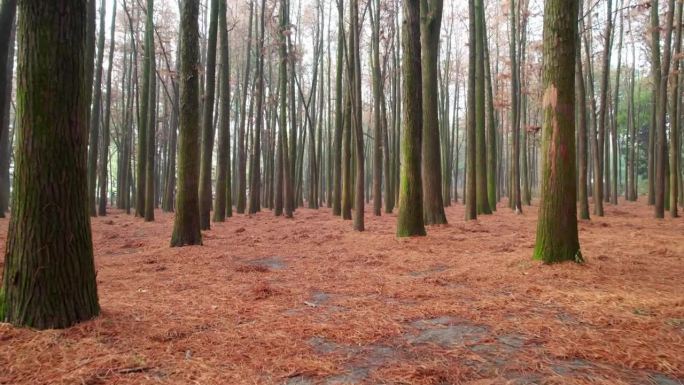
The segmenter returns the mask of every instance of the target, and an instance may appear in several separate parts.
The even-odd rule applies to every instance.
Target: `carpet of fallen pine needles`
[[[0,384],[348,384],[681,384],[684,378],[684,219],[653,220],[651,209],[641,202],[607,206],[606,217],[580,223],[580,237],[586,264],[543,265],[530,259],[535,237],[536,207],[517,216],[501,204],[497,213],[466,224],[461,204],[446,210],[450,225],[429,228],[427,238],[398,239],[394,236],[396,215],[366,216],[366,233],[353,232],[350,223],[331,216],[330,210],[299,209],[293,219],[276,218],[267,210],[254,216],[238,215],[204,233],[204,247],[168,248],[174,215],[157,212],[154,224],[117,212],[92,220],[101,317],[65,330],[34,331],[0,324]],[[4,244],[8,219],[1,219],[0,234]]]

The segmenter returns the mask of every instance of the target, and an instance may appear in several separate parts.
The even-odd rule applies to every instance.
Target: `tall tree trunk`
[[[232,217],[232,211],[230,149],[230,63],[227,18],[227,9],[226,0],[219,0],[219,19],[220,47],[219,51],[220,61],[220,75],[219,79],[220,95],[220,100],[218,142],[218,146],[216,192],[213,220],[215,222],[224,222],[226,217]]]
[[[246,205],[246,163],[245,140],[245,129],[247,120],[246,109],[248,99],[247,97],[250,83],[251,51],[254,10],[254,2],[249,3],[250,10],[246,53],[245,58],[246,65],[241,106],[240,115],[240,123],[237,138],[237,155],[238,159],[237,172],[238,176],[237,191],[236,211],[240,214],[244,213]]]
[[[12,92],[12,83],[14,67],[16,25],[15,20],[16,0],[5,0],[0,6],[0,218],[4,218],[9,206],[10,184],[10,155],[11,153],[9,124],[10,122],[10,103]],[[8,35],[5,29],[10,27]]]
[[[590,219],[587,189],[587,163],[588,159],[587,146],[587,102],[581,58],[581,40],[578,32],[576,39],[575,59],[576,63],[575,83],[576,91],[576,104],[578,119],[577,125],[578,147],[578,170],[579,174],[578,181],[578,193],[580,212],[580,218],[586,221]]]
[[[620,25],[618,45],[618,59],[614,92],[613,113],[613,118],[611,126],[611,161],[612,165],[611,169],[612,175],[611,204],[618,205],[618,192],[619,166],[618,161],[619,157],[618,150],[618,145],[617,120],[619,109],[619,100],[622,63],[622,49],[624,34],[624,22],[622,12],[624,0],[621,0],[619,13],[620,15]]]
[[[112,13],[112,17],[110,33],[110,44],[107,75],[106,92],[105,111],[103,123],[102,140],[102,150],[100,158],[99,175],[99,194],[98,215],[102,216],[106,216],[107,198],[107,163],[109,159],[110,126],[111,104],[111,97],[112,89],[111,82],[114,50],[114,46],[116,14],[116,2],[114,2]]]
[[[426,235],[424,223],[422,191],[421,160],[423,114],[420,24],[420,0],[403,0],[402,46],[403,50],[402,66],[403,70],[403,117],[402,158],[401,177],[399,196],[399,212],[397,220],[397,236],[401,237]]]
[[[420,42],[419,51],[421,55],[422,97],[422,114],[423,119],[422,130],[422,177],[424,222],[428,225],[447,224],[442,193],[442,175],[439,130],[438,99],[438,62],[440,48],[439,44],[440,40],[443,0],[420,0]],[[484,135],[484,127],[482,127],[482,135]],[[484,94],[484,81],[483,84],[483,96]]]
[[[15,325],[41,329],[64,328],[96,316],[99,312],[89,213],[87,170],[88,104],[87,57],[85,0],[60,0],[48,1],[28,0],[19,2],[18,37],[18,94],[22,95],[17,102],[18,130],[12,208],[5,257],[0,318]]]
[[[494,102],[494,96],[492,82],[491,66],[486,27],[483,32],[484,34],[484,60],[485,76],[487,96],[487,188],[488,202],[491,210],[496,212],[496,207],[498,200],[496,191],[497,187],[496,179],[497,179],[497,127],[498,123],[495,115]]]
[[[210,216],[212,201],[211,179],[212,173],[212,165],[214,141],[214,126],[213,122],[214,112],[214,103],[215,95],[217,31],[218,17],[218,0],[210,0],[211,7],[209,19],[209,30],[207,48],[207,57],[205,73],[205,94],[203,100],[202,131],[202,143],[199,194],[200,220],[201,231],[210,229]]]
[[[542,144],[543,164],[540,205],[534,258],[549,263],[568,261],[582,262],[578,237],[576,207],[575,149],[574,136],[575,70],[578,0],[546,0],[544,8],[543,56],[544,60],[542,73],[544,118],[542,134]]]
[[[584,43],[586,63],[587,81],[591,106],[590,116],[591,116],[589,135],[591,150],[593,168],[592,169],[593,173],[592,177],[593,181],[592,200],[594,204],[594,214],[600,217],[604,216],[603,203],[603,175],[601,152],[597,132],[596,100],[595,95],[594,88],[593,67],[590,54],[591,48],[589,43],[591,40],[589,36],[590,32],[590,28],[586,28],[587,33],[584,35],[585,41]],[[585,27],[582,18],[581,24],[583,30]]]
[[[97,216],[97,200],[96,187],[98,151],[102,88],[101,84],[102,76],[102,69],[104,53],[105,37],[105,21],[106,5],[104,0],[100,3],[100,27],[98,36],[97,51],[97,62],[95,66],[95,77],[92,102],[93,101],[91,116],[90,127],[88,165],[88,197],[91,216]]]
[[[656,133],[658,125],[658,111],[661,77],[660,36],[659,4],[659,0],[653,0],[650,5],[651,7],[651,61],[652,87],[652,106],[651,123],[649,130],[647,158],[648,166],[648,205],[655,205],[656,197],[656,166],[657,161],[656,150]]]
[[[382,209],[382,188],[383,166],[383,130],[381,118],[381,102],[383,91],[383,81],[381,77],[380,48],[380,0],[373,0],[372,4],[371,19],[371,29],[372,33],[371,40],[372,87],[373,93],[373,123],[374,127],[373,134],[373,180],[372,184],[373,194],[373,214],[380,217]]]
[[[344,109],[346,106],[343,102],[343,90],[342,86],[344,77],[343,62],[344,28],[344,0],[338,1],[338,33],[336,66],[335,97],[335,126],[333,150],[333,215],[338,216],[342,215],[342,194],[343,190],[342,181],[342,154],[344,126]]]
[[[148,94],[147,115],[143,115],[143,119],[147,119],[146,130],[146,152],[144,188],[144,219],[148,222],[154,220],[155,197],[155,162],[156,146],[155,142],[156,136],[157,94],[156,71],[156,54],[154,38],[154,0],[147,0],[146,44],[146,56],[145,60],[148,61],[147,67],[144,75],[148,84]]]
[[[260,23],[261,34],[258,38],[257,51],[257,69],[256,67],[257,85],[256,106],[257,112],[253,138],[250,174],[250,196],[248,213],[253,214],[259,212],[261,208],[260,196],[261,192],[261,134],[263,127],[264,114],[263,113],[263,105],[265,89],[264,84],[264,75],[263,64],[264,60],[265,18],[264,14],[266,13],[265,0],[262,1],[260,16]]]
[[[677,4],[675,20],[676,32],[674,43],[674,56],[675,60],[673,64],[671,84],[671,94],[670,98],[671,104],[670,145],[669,158],[670,164],[670,213],[672,217],[678,217],[678,206],[680,178],[680,166],[679,162],[680,154],[680,130],[681,118],[679,109],[681,100],[679,75],[682,37],[682,16],[683,4],[680,0]]]
[[[478,214],[491,214],[492,212],[489,206],[487,187],[487,157],[486,136],[485,79],[484,53],[486,44],[484,36],[485,25],[484,10],[484,0],[476,0],[475,4],[476,22],[476,53],[477,57],[475,73],[476,82],[475,95],[475,110],[476,134],[475,150],[476,154],[475,166],[476,170],[475,182],[476,184],[476,205]]]
[[[658,98],[656,100],[657,109],[655,137],[655,187],[655,218],[663,218],[666,204],[666,187],[667,147],[667,122],[666,118],[667,112],[667,90],[669,76],[671,57],[671,45],[674,15],[675,0],[670,0],[669,2],[666,20],[662,66],[662,68],[657,70],[661,72],[661,78],[659,82]]]
[[[465,165],[466,171],[464,177],[464,187],[463,194],[466,206],[465,220],[473,220],[477,218],[476,177],[476,154],[475,150],[476,144],[476,103],[475,99],[476,89],[476,82],[477,52],[477,40],[476,26],[477,22],[475,0],[469,0],[469,58],[467,102],[466,145],[466,154]]]
[[[184,0],[181,5],[180,40],[180,112],[178,175],[178,190],[176,196],[176,212],[171,243],[172,247],[202,244],[200,225],[198,187],[199,157],[198,153],[200,128],[199,113],[199,73],[197,64],[199,60],[199,27],[198,23],[199,5],[199,0]]]

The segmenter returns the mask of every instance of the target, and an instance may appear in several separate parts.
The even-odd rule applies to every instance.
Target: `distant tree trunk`
[[[243,87],[243,91],[240,116],[240,122],[237,137],[237,155],[238,159],[237,172],[238,179],[237,188],[236,212],[240,214],[244,213],[246,205],[246,163],[245,140],[245,129],[247,120],[246,107],[248,99],[248,93],[250,81],[251,55],[252,36],[254,12],[254,2],[249,3],[250,10],[246,53],[245,58],[246,66]]]
[[[260,16],[260,24],[261,34],[258,38],[257,53],[257,67],[256,71],[257,81],[257,97],[256,103],[257,113],[253,140],[251,162],[252,162],[250,176],[250,188],[249,213],[253,214],[261,211],[261,204],[260,200],[261,190],[261,134],[263,127],[264,114],[263,111],[263,105],[265,89],[264,84],[264,74],[263,65],[264,61],[265,17],[266,8],[265,0],[262,0]]]
[[[18,326],[26,326],[39,329],[64,328],[93,317],[99,313],[89,211],[86,156],[88,131],[88,89],[86,56],[86,8],[84,0],[61,0],[47,1],[28,0],[19,2],[17,94],[23,95],[17,100],[18,131],[13,194],[13,214],[10,221],[6,250],[2,294],[0,301],[0,319]]]
[[[344,77],[343,64],[343,57],[344,33],[344,0],[338,1],[338,33],[336,66],[335,95],[335,124],[333,150],[333,215],[338,216],[342,215],[342,153],[344,125],[344,116],[343,91],[342,86]]]
[[[207,57],[205,73],[205,94],[203,100],[202,129],[202,143],[199,194],[200,218],[200,226],[201,230],[206,230],[210,229],[210,216],[212,201],[211,179],[212,173],[212,165],[214,141],[214,123],[213,125],[215,92],[216,64],[217,30],[218,18],[218,0],[210,0],[211,7],[209,19],[209,30],[207,46]]]
[[[520,182],[520,75],[520,70],[517,64],[518,60],[517,48],[518,40],[517,27],[519,15],[514,0],[510,0],[511,17],[510,26],[510,42],[511,72],[511,125],[513,145],[511,162],[512,164],[512,188],[509,194],[511,201],[512,207],[516,213],[522,213],[522,208]]]
[[[659,84],[658,96],[656,100],[657,110],[655,139],[655,218],[664,218],[664,213],[666,204],[667,142],[667,94],[671,57],[671,40],[673,27],[675,0],[670,0],[667,11],[662,64],[662,68],[658,68],[661,74],[661,78]]]
[[[438,101],[438,66],[443,0],[420,0],[420,42],[419,51],[421,59],[423,117],[422,132],[422,177],[424,222],[428,225],[447,224],[442,193],[442,176],[439,128]]]
[[[483,32],[485,34],[484,39],[484,63],[487,99],[487,188],[488,202],[491,210],[496,212],[496,206],[498,201],[497,194],[497,157],[497,121],[495,116],[494,101],[494,95],[492,87],[492,81],[491,66],[486,27]]]
[[[219,0],[219,19],[220,47],[219,51],[220,61],[220,75],[219,79],[220,95],[219,125],[218,138],[218,147],[216,191],[213,220],[215,222],[224,222],[226,217],[232,217],[232,211],[230,149],[230,63],[227,18],[226,14],[227,10],[226,0]]]
[[[612,0],[607,0],[606,24],[604,34],[604,45],[599,100],[598,123],[598,151],[602,166],[599,182],[603,184],[602,192],[605,191],[605,196],[602,194],[600,198],[608,200],[610,197],[610,173],[609,154],[606,137],[608,117],[608,96],[610,85],[609,81],[610,77],[610,65],[612,46],[612,22],[613,18],[612,11]]]
[[[199,73],[197,64],[199,60],[199,27],[198,23],[199,5],[199,0],[185,0],[181,3],[180,38],[180,116],[178,174],[178,190],[176,196],[176,212],[171,243],[172,247],[188,245],[202,245],[200,226],[198,188],[199,156],[198,152],[200,139],[199,102]]]
[[[531,196],[528,153],[529,149],[527,125],[528,123],[528,95],[522,91],[526,88],[527,76],[525,71],[527,59],[527,34],[528,4],[529,0],[524,0],[518,3],[518,20],[520,34],[518,43],[519,47],[520,68],[518,78],[520,93],[519,98],[519,108],[522,125],[520,131],[520,140],[521,145],[520,158],[520,175],[522,188],[521,195],[521,201],[526,205],[531,205]]]
[[[360,29],[358,21],[358,0],[351,0],[350,5],[350,25],[348,50],[349,54],[348,59],[351,113],[351,123],[350,125],[353,130],[356,172],[355,177],[355,191],[354,195],[355,201],[354,207],[353,228],[358,231],[364,231],[364,187],[365,183],[364,154],[364,144],[362,120],[361,79],[361,71],[359,49],[359,39]]]
[[[342,195],[341,200],[342,216],[344,220],[352,220],[352,184],[351,161],[352,153],[351,149],[352,113],[351,90],[348,86],[344,92],[344,108],[343,117],[344,121],[343,126],[342,157]],[[347,74],[347,83],[349,83],[348,76]]]
[[[679,114],[681,97],[680,92],[680,82],[679,77],[682,36],[682,15],[683,3],[678,1],[676,11],[676,33],[674,43],[674,56],[675,60],[673,64],[671,84],[671,102],[670,149],[669,153],[670,159],[670,213],[672,217],[678,217],[678,206],[680,178],[680,142],[680,130],[681,118]]]
[[[656,133],[658,125],[658,111],[661,77],[660,37],[659,4],[658,0],[654,0],[650,2],[651,14],[651,61],[652,87],[652,108],[651,123],[649,130],[647,158],[648,166],[648,205],[655,205],[656,201],[656,165],[657,161],[656,150],[656,141],[657,137]]]
[[[95,66],[95,77],[92,102],[93,101],[91,116],[89,143],[88,166],[88,191],[90,215],[97,216],[97,198],[96,187],[99,134],[101,104],[102,88],[101,82],[102,78],[102,69],[104,53],[105,37],[105,21],[106,5],[104,0],[100,3],[100,27],[98,36],[97,51],[97,62]]]
[[[383,90],[383,81],[381,77],[380,48],[380,0],[373,0],[372,4],[371,19],[371,29],[372,33],[371,42],[372,86],[373,94],[373,164],[373,180],[372,184],[373,192],[373,213],[377,216],[381,216],[382,206],[382,189],[383,167],[383,154],[382,152],[384,139],[383,137],[384,133],[381,119],[381,106]]]
[[[397,220],[397,236],[401,237],[426,235],[423,212],[421,165],[422,129],[423,120],[421,52],[420,29],[420,0],[403,0],[402,46],[403,50],[403,87],[404,91],[403,110],[402,165],[400,179],[399,212]]]
[[[622,14],[622,9],[624,4],[624,0],[621,0],[619,13],[620,15],[620,25],[618,47],[618,59],[614,92],[613,113],[613,117],[611,127],[611,139],[610,143],[611,147],[611,169],[612,175],[611,204],[618,205],[618,193],[619,167],[618,160],[619,156],[618,151],[618,139],[617,118],[619,110],[619,105],[620,83],[622,67],[622,49],[624,34],[624,22]]]
[[[288,42],[287,37],[290,31],[289,26],[289,7],[288,0],[281,0],[280,19],[280,47],[279,90],[280,111],[279,116],[280,120],[279,127],[280,134],[279,141],[279,150],[281,154],[282,163],[279,169],[282,175],[282,195],[283,213],[286,218],[293,218],[293,177],[290,166],[288,142],[287,122],[288,114],[287,102],[288,98],[288,84],[287,80],[288,76]]]
[[[475,150],[476,144],[476,104],[475,100],[476,88],[476,78],[477,56],[476,51],[477,39],[476,26],[477,22],[475,0],[469,0],[469,60],[467,102],[466,147],[465,168],[463,197],[466,207],[465,220],[474,220],[477,218],[476,177],[476,154]]]
[[[629,90],[628,119],[628,136],[627,159],[627,177],[626,196],[629,201],[637,201],[636,184],[636,175],[635,171],[636,167],[636,123],[635,93],[636,73],[636,54],[634,34],[630,34],[631,38],[631,52],[632,50],[631,75]],[[628,29],[632,31],[632,17],[629,13],[628,23],[629,21]]]
[[[581,40],[578,32],[576,39],[575,53],[576,69],[575,77],[577,114],[579,119],[577,126],[578,146],[578,170],[579,174],[578,181],[578,190],[580,213],[580,218],[586,220],[590,220],[587,189],[587,163],[588,159],[587,146],[587,111],[586,104],[587,102],[581,58]]]
[[[143,119],[147,119],[146,130],[147,137],[146,142],[147,147],[146,152],[144,190],[144,219],[148,222],[154,220],[155,197],[155,162],[156,146],[155,142],[156,134],[157,94],[155,49],[154,34],[154,0],[147,0],[146,44],[146,59],[149,63],[145,74],[148,84],[148,94],[147,115],[143,115]]]
[[[541,191],[541,197],[534,258],[549,263],[568,261],[582,262],[578,237],[576,207],[575,148],[574,137],[575,69],[578,4],[577,0],[547,0],[544,6],[543,63],[542,80],[544,94],[542,104],[544,115],[542,138],[543,165]]]
[[[114,2],[112,13],[112,17],[110,33],[110,44],[107,75],[106,92],[105,111],[103,123],[102,142],[102,150],[100,159],[99,174],[99,194],[98,215],[102,216],[106,216],[107,200],[107,164],[109,160],[110,123],[111,107],[111,95],[112,89],[111,82],[114,51],[114,47],[116,12],[116,2]]]
[[[167,155],[168,159],[167,164],[167,177],[164,186],[164,191],[162,203],[162,210],[169,212],[174,211],[174,201],[176,182],[176,165],[177,143],[177,135],[179,115],[179,94],[178,77],[180,57],[179,56],[179,50],[177,50],[176,61],[176,74],[171,77],[173,95],[172,93],[171,97],[172,111],[169,134],[170,134],[168,151]]]
[[[592,198],[594,205],[594,214],[600,217],[604,216],[603,203],[603,175],[601,152],[597,135],[596,99],[595,97],[593,71],[590,50],[590,40],[589,36],[590,27],[585,28],[583,21],[581,21],[582,27],[587,30],[585,37],[585,45],[584,43],[586,63],[587,81],[589,96],[591,103],[591,118],[589,134],[593,168],[593,181]]]
[[[16,24],[15,22],[16,4],[16,0],[4,0],[0,6],[0,218],[4,218],[9,205],[10,183],[10,152],[11,154],[9,125],[10,119],[10,103],[12,92],[12,79],[13,79]]]

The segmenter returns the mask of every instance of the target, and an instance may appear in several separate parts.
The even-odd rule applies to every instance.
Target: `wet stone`
[[[657,373],[649,375],[649,378],[654,384],[659,385],[683,385],[684,383],[684,379],[676,379],[660,373]]]

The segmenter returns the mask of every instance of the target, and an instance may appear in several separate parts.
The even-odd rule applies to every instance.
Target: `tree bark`
[[[88,98],[86,31],[86,0],[57,0],[51,1],[27,0],[19,3],[17,92],[20,96],[17,101],[18,127],[14,185],[12,201],[13,213],[10,221],[5,259],[2,294],[0,300],[0,319],[18,326],[26,326],[39,329],[64,328],[99,315],[91,231],[90,226],[87,176]]]
[[[174,228],[171,240],[171,246],[176,247],[188,245],[202,245],[200,226],[198,186],[199,158],[198,154],[200,125],[199,118],[199,73],[197,64],[199,60],[199,28],[198,24],[199,0],[183,0],[181,8],[180,41],[180,118],[179,141],[178,178],[178,189],[176,197],[176,213],[174,223]]]
[[[578,237],[576,207],[575,148],[574,138],[575,70],[578,0],[546,0],[544,9],[543,57],[542,82],[544,93],[542,104],[544,115],[542,138],[543,164],[540,207],[534,258],[549,263],[568,261],[582,262]]]
[[[399,212],[397,220],[397,237],[426,236],[424,223],[422,191],[421,160],[423,123],[422,82],[420,28],[420,0],[403,0],[403,13],[404,21],[402,26],[403,70],[403,111],[402,162],[400,179]]]

